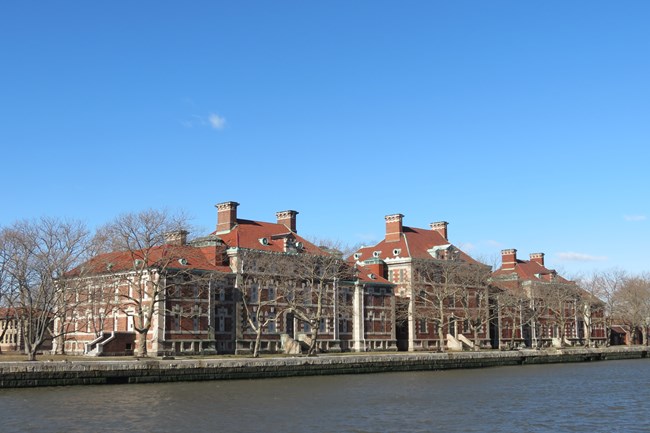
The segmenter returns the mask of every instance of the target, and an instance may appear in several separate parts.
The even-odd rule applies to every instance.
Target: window
[[[339,321],[339,332],[344,333],[350,332],[349,331],[349,319],[344,317],[341,317]]]
[[[179,331],[180,331],[180,314],[177,312],[175,312],[173,318],[173,326],[174,330]]]
[[[249,291],[249,296],[251,304],[252,303],[257,303],[258,301],[258,287],[255,283],[254,285],[252,285]]]
[[[427,333],[427,323],[426,319],[420,319],[419,322],[419,328],[421,333]]]
[[[227,312],[228,311],[224,308],[219,308],[217,311],[217,326],[218,332],[224,332],[225,330],[225,319]]]
[[[319,328],[319,332],[326,332],[326,326],[327,324],[326,319],[322,318],[321,320],[320,318]]]

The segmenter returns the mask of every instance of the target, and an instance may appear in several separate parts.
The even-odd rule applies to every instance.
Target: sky
[[[213,231],[216,223],[216,202],[238,201],[240,218],[275,222],[275,211],[298,210],[298,232],[305,237],[369,245],[384,238],[386,214],[403,213],[406,226],[427,228],[432,221],[449,221],[449,240],[473,256],[499,265],[501,249],[517,248],[519,258],[528,259],[529,253],[545,252],[547,266],[570,276],[617,267],[632,272],[650,271],[648,248],[650,244],[650,150],[650,1],[338,1],[316,2],[294,1],[115,1],[111,2],[6,0],[0,3],[0,181],[4,187],[0,226],[42,216],[81,219],[94,228],[123,213],[153,208],[185,211],[193,217],[197,237]]]

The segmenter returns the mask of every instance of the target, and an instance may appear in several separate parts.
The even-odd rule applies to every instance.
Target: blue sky
[[[476,257],[494,259],[505,248],[517,248],[522,259],[532,252],[545,252],[547,265],[569,274],[618,267],[634,272],[648,270],[650,161],[650,3],[643,1],[489,1],[354,1],[32,2],[23,0],[0,3],[0,140],[2,152],[0,225],[43,215],[78,218],[94,227],[123,212],[162,207],[185,210],[208,232],[216,222],[215,202],[239,201],[239,217],[273,221],[277,210],[298,209],[298,231],[305,236],[368,244],[383,238],[385,214],[404,213],[406,226],[425,227],[433,221],[448,220],[450,240]]]

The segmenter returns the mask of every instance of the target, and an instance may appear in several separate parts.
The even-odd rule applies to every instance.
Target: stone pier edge
[[[222,359],[146,359],[75,361],[0,362],[0,388],[11,388],[51,386],[150,383],[170,382],[270,378],[341,374],[356,374],[476,368],[522,365],[597,361],[604,360],[638,359],[647,357],[647,347],[622,347],[596,349],[530,350],[523,350],[504,352],[474,352],[365,354],[307,357],[290,357]]]

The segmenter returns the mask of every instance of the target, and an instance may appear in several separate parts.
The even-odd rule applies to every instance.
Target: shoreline
[[[403,352],[387,354],[372,354],[320,355],[316,357],[282,357],[227,359],[221,358],[189,359],[169,359],[151,358],[118,360],[66,361],[28,361],[0,362],[0,388],[13,388],[55,386],[125,384],[195,381],[250,379],[342,374],[357,374],[477,368],[523,365],[598,361],[648,358],[648,346],[617,346],[606,348],[571,348],[544,350],[534,350],[528,349],[511,351],[473,352]]]

